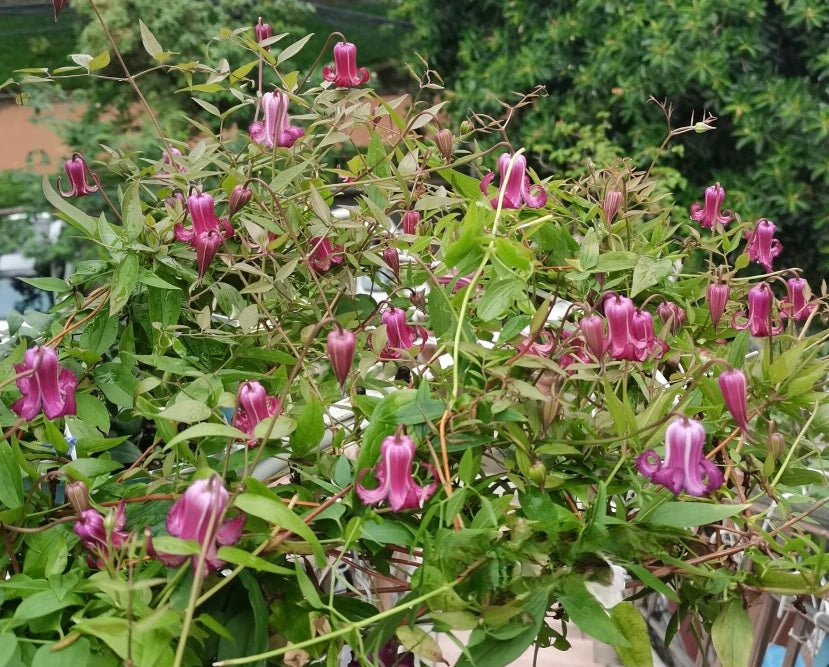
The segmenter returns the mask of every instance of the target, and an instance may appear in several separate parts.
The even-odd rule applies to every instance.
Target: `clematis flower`
[[[669,329],[674,336],[681,328],[685,324],[686,316],[685,310],[676,303],[666,301],[659,304],[657,308],[657,314],[662,324],[669,324]]]
[[[540,357],[549,358],[553,351],[556,345],[555,335],[548,331],[540,331],[533,340],[529,337],[523,336],[521,342],[516,345],[517,350],[522,353]]]
[[[499,158],[498,165],[500,180],[499,192],[503,192],[503,200],[502,207],[508,209],[518,209],[525,205],[531,208],[539,208],[545,205],[547,198],[547,194],[542,185],[533,186],[534,194],[531,189],[529,179],[526,173],[527,162],[524,155],[517,155],[514,159],[508,181],[506,177],[510,162],[512,158],[509,153],[503,153]],[[494,172],[489,172],[483,179],[480,186],[481,192],[486,193],[489,185],[495,177]],[[499,197],[491,199],[492,206],[497,208]]]
[[[57,22],[59,16],[68,4],[68,0],[52,0],[53,8],[54,10],[55,22]]]
[[[247,434],[253,436],[256,426],[262,421],[280,412],[280,403],[278,397],[268,396],[263,386],[258,381],[245,381],[240,384],[237,393],[237,406],[233,418],[232,425]],[[256,446],[258,442],[257,437],[251,437],[247,442],[249,448]]]
[[[730,287],[726,284],[718,282],[709,284],[707,290],[707,296],[709,312],[711,317],[713,327],[716,332],[720,320],[725,310],[730,294]]]
[[[402,356],[401,351],[408,350],[415,346],[419,336],[421,340],[421,349],[429,336],[423,327],[416,327],[408,325],[406,321],[406,310],[390,307],[381,314],[382,323],[386,326],[387,342],[380,355],[380,359],[389,360],[398,359]]]
[[[605,316],[607,320],[610,343],[610,355],[614,360],[644,361],[650,358],[661,358],[668,348],[665,342],[655,337],[653,326],[653,318],[648,312],[637,309],[629,298],[616,294],[605,300],[604,305]]]
[[[187,173],[188,168],[178,163],[177,158],[183,158],[181,151],[175,147],[171,146],[169,150],[164,150],[162,153],[162,161],[165,165],[172,166],[175,161],[176,163],[176,168],[181,173]],[[160,174],[167,174],[166,170],[162,170]]]
[[[593,314],[584,317],[580,320],[579,324],[586,349],[594,359],[601,360],[608,346],[604,331],[604,322],[601,316],[597,314]]]
[[[348,330],[341,328],[336,328],[328,334],[327,341],[327,351],[332,368],[342,390],[351,368],[355,351],[356,339],[355,334]]]
[[[632,330],[635,337],[635,346],[638,351],[639,360],[643,361],[648,358],[652,357],[658,359],[669,349],[668,345],[663,341],[655,337],[653,318],[649,312],[636,308],[632,321]]]
[[[211,477],[194,481],[169,510],[166,521],[167,530],[172,537],[198,542],[206,553],[204,575],[223,566],[224,562],[217,558],[217,545],[229,546],[240,540],[246,517],[242,512],[235,517],[223,522],[229,498],[229,494],[220,477],[214,473]],[[178,567],[190,558],[195,569],[200,556],[191,556],[155,553],[161,562],[170,567]]]
[[[218,219],[215,214],[213,197],[208,194],[197,192],[188,197],[187,210],[193,221],[191,229],[185,229],[181,223],[176,224],[174,231],[175,238],[180,241],[189,243],[196,250],[198,274],[200,278],[204,276],[208,267],[214,258],[219,246],[223,240],[231,238],[233,234],[233,229],[228,218]]]
[[[558,362],[561,367],[566,369],[571,365],[578,362],[589,363],[594,361],[585,350],[584,341],[572,331],[566,330],[560,330],[560,344],[564,352],[558,357]]]
[[[782,322],[775,326],[772,320],[772,305],[774,298],[773,293],[767,282],[763,282],[750,289],[748,293],[748,318],[743,311],[736,313],[732,319],[732,325],[734,329],[739,330],[749,329],[753,337],[766,337],[779,334],[782,330]],[[737,319],[746,317],[746,323],[738,323]]]
[[[265,40],[273,36],[273,33],[271,25],[263,22],[260,16],[257,23],[254,27],[254,31],[257,42],[261,44]],[[266,50],[270,52],[270,45],[262,47]]]
[[[781,305],[781,316],[790,318],[796,321],[805,321],[817,307],[817,304],[809,301],[810,292],[808,282],[804,279],[797,277],[786,280],[787,292],[787,296]]]
[[[115,512],[111,530],[108,534],[104,516],[94,509],[86,509],[80,512],[79,517],[73,527],[74,532],[79,536],[84,547],[91,552],[88,561],[91,567],[103,568],[111,549],[117,550],[123,546],[129,537],[129,533],[123,530],[126,522],[125,509],[126,502],[121,500]]]
[[[94,175],[90,170],[83,157],[78,153],[74,153],[72,159],[64,163],[66,173],[70,182],[70,191],[64,192],[61,187],[61,179],[59,175],[57,185],[61,195],[66,198],[73,197],[81,197],[97,192],[99,188]],[[87,176],[93,180],[93,185],[87,184]]]
[[[667,428],[665,443],[665,457],[663,461],[653,449],[642,453],[636,460],[637,469],[643,475],[677,495],[683,491],[693,496],[702,496],[715,490],[722,486],[724,479],[720,470],[703,456],[703,447],[705,440],[705,431],[703,426],[697,421],[683,417],[672,421]]]
[[[412,210],[408,210],[403,215],[401,219],[401,227],[404,233],[408,235],[415,235],[417,232],[417,228],[422,216],[418,211]]]
[[[248,203],[252,195],[252,190],[248,187],[242,184],[237,184],[232,190],[228,200],[228,218],[232,217]]]
[[[730,210],[721,213],[721,207],[726,195],[725,189],[721,187],[719,183],[717,183],[705,189],[705,203],[703,208],[699,203],[695,203],[691,206],[690,213],[691,219],[699,222],[701,227],[705,228],[712,229],[716,223],[723,225],[727,225],[732,219],[732,215]]]
[[[622,192],[615,190],[608,190],[602,203],[602,210],[606,224],[610,225],[617,214],[623,199],[623,195]]]
[[[471,272],[459,277],[456,269],[453,269],[451,273],[443,276],[436,277],[437,282],[443,286],[452,284],[451,292],[453,294],[471,285],[475,272]],[[478,284],[477,288],[479,291],[483,289],[482,285]]]
[[[773,260],[781,254],[783,248],[779,241],[773,237],[777,229],[774,223],[764,218],[757,221],[754,231],[746,231],[744,237],[748,240],[747,251],[751,260],[762,265],[769,272],[773,271],[772,264]]]
[[[447,129],[441,129],[435,133],[434,141],[441,154],[447,161],[451,161],[453,150],[453,137],[451,131]]]
[[[272,93],[265,93],[262,99],[262,106],[264,114],[262,121],[256,121],[250,124],[249,131],[253,142],[271,149],[275,146],[287,148],[292,146],[298,138],[302,137],[305,133],[304,129],[291,125],[288,113],[289,98],[286,93],[278,90]]]
[[[426,486],[420,486],[415,480],[412,473],[415,451],[415,443],[406,435],[387,436],[382,442],[380,449],[380,458],[373,472],[378,483],[377,489],[367,489],[360,482],[369,469],[365,469],[359,473],[355,487],[357,495],[364,504],[374,505],[386,500],[393,511],[421,508],[437,489],[436,473],[433,467],[427,464],[421,464],[432,474],[433,482]]]
[[[745,374],[740,369],[729,369],[720,374],[718,378],[718,385],[722,394],[726,407],[733,417],[742,431],[747,433],[748,429],[747,404],[747,383]]]
[[[36,346],[25,351],[23,364],[14,364],[14,370],[22,376],[16,378],[16,384],[22,395],[20,399],[14,402],[11,407],[17,415],[30,422],[42,411],[49,420],[76,414],[75,392],[77,385],[77,378],[71,370],[60,365],[55,350],[44,346]]]
[[[312,269],[318,274],[322,274],[331,270],[334,265],[340,265],[344,260],[343,249],[340,245],[332,246],[331,242],[325,237],[314,237],[309,240],[312,248],[309,258]]]
[[[387,266],[391,269],[392,273],[397,281],[400,281],[400,266],[399,253],[397,249],[392,247],[386,247],[383,251],[382,256]]]
[[[357,47],[351,42],[340,42],[333,46],[334,68],[327,66],[322,68],[322,75],[325,80],[333,83],[337,86],[343,88],[351,88],[366,83],[369,78],[369,73],[366,67],[357,68]]]

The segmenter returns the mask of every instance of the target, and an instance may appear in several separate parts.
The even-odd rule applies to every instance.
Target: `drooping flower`
[[[181,152],[177,147],[170,146],[169,149],[162,152],[162,161],[165,165],[172,166],[175,162],[176,169],[181,173],[187,173],[187,167],[179,163],[177,159],[183,157]],[[167,174],[166,170],[162,170],[161,174]]]
[[[174,234],[177,240],[188,243],[195,249],[197,258],[197,267],[200,278],[204,276],[208,267],[214,258],[219,246],[223,240],[231,238],[233,234],[233,229],[228,218],[218,219],[215,213],[213,197],[208,194],[196,191],[188,197],[188,203],[187,208],[193,224],[191,229],[187,229],[180,223],[175,225]]]
[[[701,227],[705,228],[712,229],[716,223],[723,225],[727,225],[732,219],[732,214],[730,210],[721,212],[721,207],[727,192],[717,183],[705,189],[705,200],[704,207],[698,203],[694,203],[691,207],[690,212],[691,219],[699,222]]]
[[[250,201],[252,194],[252,190],[244,184],[237,184],[232,190],[228,200],[228,218],[231,218]]]
[[[273,33],[271,25],[263,22],[260,16],[257,23],[254,27],[254,31],[257,42],[261,44],[264,41],[272,37]],[[270,51],[270,45],[265,45],[263,49]]]
[[[434,468],[427,464],[420,464],[432,474],[432,482],[426,486],[420,486],[414,478],[412,470],[416,448],[414,442],[406,435],[393,435],[385,438],[381,443],[379,460],[373,473],[378,483],[377,489],[367,489],[360,482],[369,469],[360,472],[355,486],[358,497],[364,504],[377,504],[386,500],[393,511],[397,512],[406,509],[421,508],[437,489],[436,474]]]
[[[720,374],[718,378],[718,384],[724,400],[725,406],[734,418],[743,433],[748,431],[747,402],[747,382],[745,374],[740,369],[729,369]]]
[[[61,177],[58,175],[57,185],[61,195],[66,198],[73,197],[80,197],[95,193],[100,189],[94,176],[90,170],[83,157],[78,153],[74,153],[72,158],[64,163],[66,173],[70,182],[70,191],[64,192],[61,187]],[[93,184],[87,184],[87,176],[93,180]]]
[[[232,545],[240,540],[246,517],[242,512],[232,519],[223,521],[229,498],[229,494],[220,477],[214,473],[207,479],[200,479],[193,482],[169,510],[166,521],[167,530],[171,536],[199,543],[205,553],[205,577],[209,570],[216,570],[225,564],[217,558],[217,545],[226,546]],[[191,556],[155,553],[155,554],[167,567],[178,567],[190,558],[195,569],[199,559],[198,555]]]
[[[547,198],[546,190],[540,185],[535,186],[531,189],[529,178],[526,174],[527,162],[524,155],[518,155],[513,158],[509,153],[504,153],[499,157],[498,164],[500,179],[499,193],[503,193],[503,199],[502,208],[511,209],[518,209],[525,205],[531,208],[539,208],[545,205]],[[489,172],[483,179],[480,186],[481,192],[486,193],[489,185],[495,177],[494,172]],[[492,206],[497,208],[500,194],[491,200]],[[511,161],[513,162],[512,169],[508,169]],[[507,176],[508,170],[510,171],[508,181]]]
[[[356,339],[354,332],[341,328],[335,328],[328,334],[327,341],[327,351],[332,368],[342,390],[351,368],[355,351]]]
[[[441,129],[435,133],[434,140],[438,149],[445,160],[450,161],[452,157],[453,147],[453,137],[451,131],[447,129]]]
[[[733,329],[740,330],[749,329],[752,336],[759,337],[766,337],[779,334],[782,330],[782,323],[774,325],[772,317],[772,306],[774,298],[773,293],[767,282],[763,282],[750,289],[748,293],[748,316],[746,317],[744,311],[735,314],[732,320]],[[737,318],[746,318],[745,323],[739,323]]]
[[[253,436],[257,425],[262,421],[280,412],[280,400],[276,397],[267,395],[263,386],[257,381],[245,381],[240,384],[237,393],[237,405],[232,422],[233,426],[249,435]],[[255,446],[258,442],[257,437],[250,437],[247,442],[249,448]]]
[[[53,7],[54,11],[55,21],[57,22],[59,16],[68,4],[68,0],[52,0]]]
[[[774,259],[781,254],[783,248],[779,241],[773,237],[777,229],[774,223],[764,218],[757,221],[754,231],[746,231],[744,237],[748,240],[747,251],[751,260],[762,265],[769,272],[773,271],[772,264]]]
[[[611,224],[617,214],[623,199],[623,195],[622,192],[615,190],[608,190],[602,203],[602,211],[607,225]]]
[[[795,277],[786,280],[787,292],[787,296],[781,305],[781,316],[790,318],[796,321],[805,321],[817,307],[817,303],[809,302],[810,292],[808,283],[804,278]]]
[[[400,266],[399,253],[397,249],[392,247],[386,247],[382,253],[384,261],[391,270],[396,280],[400,280]]]
[[[520,353],[549,358],[556,346],[556,341],[555,337],[551,332],[542,330],[533,338],[526,336],[522,336],[522,340],[515,346]]]
[[[88,559],[90,566],[102,568],[110,553],[110,549],[116,550],[121,548],[129,538],[129,533],[123,530],[126,522],[125,508],[126,502],[121,500],[115,512],[111,530],[108,535],[104,516],[95,509],[86,509],[80,512],[79,517],[73,527],[74,532],[80,537],[82,544],[92,553]]]
[[[666,429],[665,444],[665,457],[663,461],[654,450],[649,450],[641,454],[635,462],[639,472],[677,495],[683,491],[693,496],[702,496],[715,490],[722,486],[724,479],[720,470],[703,456],[703,447],[705,440],[705,429],[698,421],[682,417],[672,421]]]
[[[344,260],[343,248],[339,245],[333,246],[327,237],[314,237],[310,239],[312,249],[309,255],[309,260],[312,268],[316,273],[321,274],[325,273],[331,270],[333,266],[341,264]]]
[[[653,357],[653,358],[660,359],[669,348],[665,342],[655,337],[653,318],[649,312],[637,308],[634,313],[632,321],[632,331],[636,340],[634,345],[638,352],[638,357],[640,361]]]
[[[267,148],[280,147],[289,148],[301,137],[305,134],[304,128],[291,125],[288,111],[289,99],[286,93],[277,90],[272,93],[265,93],[262,98],[263,120],[250,123],[249,130],[252,141]]]
[[[562,352],[558,358],[558,362],[561,367],[566,369],[573,364],[578,362],[589,363],[593,361],[589,354],[585,351],[585,344],[581,337],[573,331],[562,329],[560,332],[560,344]]]
[[[21,376],[16,379],[17,386],[23,397],[13,403],[11,408],[19,416],[29,421],[33,419],[42,411],[47,418],[52,420],[76,413],[75,392],[77,385],[77,378],[71,370],[58,364],[57,354],[53,348],[42,346],[36,346],[27,350],[24,355],[24,364],[14,364],[15,371]]]
[[[601,316],[597,314],[593,314],[584,317],[580,320],[579,324],[586,349],[595,360],[601,360],[609,344],[605,337],[604,328],[604,322]]]
[[[322,68],[322,76],[326,81],[334,82],[336,86],[343,88],[351,88],[366,83],[369,78],[369,73],[366,67],[357,68],[357,47],[351,42],[339,42],[333,46],[334,68],[327,66]]]
[[[709,312],[711,317],[713,327],[716,333],[718,325],[727,305],[730,294],[730,288],[726,283],[716,282],[708,285],[707,290],[707,296]]]
[[[667,324],[671,333],[675,335],[681,328],[684,324],[686,319],[686,313],[684,309],[674,302],[665,301],[659,304],[657,308],[657,314],[662,324]]]
[[[458,276],[457,269],[453,269],[451,273],[446,275],[436,277],[437,282],[442,285],[452,285],[451,291],[453,294],[471,285],[475,273],[473,272],[466,274],[462,276]],[[482,285],[478,284],[477,289],[482,291]]]
[[[417,228],[422,216],[418,211],[412,210],[408,210],[403,215],[401,219],[401,227],[404,233],[408,235],[415,235],[417,232]]]
[[[423,327],[409,325],[406,321],[406,311],[402,309],[391,306],[381,314],[381,319],[386,328],[387,341],[385,346],[380,354],[380,358],[387,360],[399,359],[403,351],[408,350],[415,346],[419,337],[421,341],[421,347],[425,345],[428,335]]]
[[[653,319],[649,312],[638,310],[629,298],[616,294],[604,301],[604,310],[607,321],[610,344],[610,355],[614,360],[644,361],[650,358],[660,358],[668,348],[665,342],[655,337],[653,326]]]

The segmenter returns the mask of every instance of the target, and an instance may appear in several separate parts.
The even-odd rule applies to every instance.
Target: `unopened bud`
[[[543,488],[547,475],[547,470],[545,465],[540,461],[535,461],[529,469],[529,477],[533,482]]]
[[[620,191],[614,190],[608,190],[602,203],[602,211],[607,225],[611,224],[617,214],[623,199],[623,195]]]
[[[342,391],[351,368],[356,345],[356,338],[354,333],[348,330],[340,328],[336,328],[329,333],[327,340],[327,351],[333,371],[338,380]]]
[[[254,30],[257,42],[260,43],[273,36],[272,27],[268,24],[262,22],[262,18],[260,16],[257,23],[254,27]],[[270,45],[264,47],[266,50],[270,51]]]
[[[228,200],[229,211],[228,218],[232,217],[242,208],[246,205],[251,198],[253,190],[241,184],[237,184],[232,190]]]
[[[426,308],[425,291],[412,291],[410,297],[410,301],[413,306],[418,309],[425,312]]]
[[[434,141],[440,152],[447,161],[450,161],[452,157],[453,141],[453,137],[451,131],[447,129],[441,129],[435,134]]]
[[[696,133],[701,134],[715,129],[715,127],[708,124],[700,121],[694,125],[694,129]]]
[[[401,226],[405,234],[409,235],[413,235],[417,234],[417,228],[422,216],[418,211],[410,210],[404,213],[401,220]]]
[[[784,435],[776,430],[776,424],[773,420],[769,422],[769,433],[767,443],[768,452],[776,459],[780,457],[785,447],[785,439]]]
[[[385,262],[391,270],[396,280],[399,282],[400,278],[400,269],[399,254],[397,249],[392,247],[386,247],[383,252],[383,258]]]
[[[72,506],[74,510],[79,516],[81,512],[90,509],[89,495],[89,491],[85,482],[81,481],[76,481],[67,483],[65,493],[66,497]]]
[[[465,134],[471,132],[473,129],[473,124],[467,120],[463,120],[460,125],[460,130],[461,134]]]

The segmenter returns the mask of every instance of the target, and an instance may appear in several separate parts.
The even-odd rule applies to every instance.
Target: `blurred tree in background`
[[[515,92],[527,92],[542,83],[548,92],[513,118],[507,131],[512,141],[537,157],[540,170],[569,175],[581,170],[587,158],[599,163],[625,153],[647,167],[666,134],[666,120],[657,106],[646,102],[650,95],[673,104],[675,124],[683,124],[707,111],[717,116],[717,132],[686,135],[672,142],[657,168],[678,170],[671,182],[677,199],[682,205],[701,200],[704,187],[719,180],[729,193],[726,203],[745,219],[768,217],[782,227],[781,237],[790,264],[803,266],[815,283],[825,276],[829,260],[829,6],[821,0],[679,0],[674,2],[585,0],[567,1],[537,0],[402,0],[400,13],[415,24],[410,43],[443,76],[454,100],[452,109],[458,122],[470,109],[498,116],[503,111],[497,100],[515,101]]]

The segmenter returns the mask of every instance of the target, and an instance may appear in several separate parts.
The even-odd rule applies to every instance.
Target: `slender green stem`
[[[786,470],[790,462],[799,443],[818,413],[819,401],[816,401],[811,414],[789,449],[786,457],[771,483],[771,487],[776,487]]]

